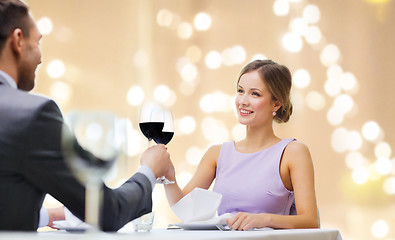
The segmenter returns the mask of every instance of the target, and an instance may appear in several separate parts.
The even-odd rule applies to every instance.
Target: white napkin
[[[65,216],[65,220],[61,221],[54,221],[53,226],[59,229],[71,229],[76,228],[83,229],[87,229],[91,227],[90,225],[82,221],[71,213],[65,206],[64,210]]]
[[[215,224],[218,222],[217,211],[222,198],[222,194],[200,188],[196,188],[181,199],[175,204],[171,208],[175,215],[179,218],[185,223],[205,223],[209,224],[211,223]]]

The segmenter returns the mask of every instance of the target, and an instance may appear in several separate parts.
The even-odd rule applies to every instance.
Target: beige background
[[[347,151],[338,154],[331,148],[332,134],[336,128],[341,127],[359,132],[366,121],[375,120],[384,132],[382,140],[393,147],[395,143],[393,121],[395,49],[395,6],[393,1],[334,0],[324,1],[313,0],[290,3],[290,12],[285,16],[276,16],[273,11],[273,0],[124,0],[27,0],[36,21],[46,16],[52,20],[53,31],[42,39],[43,62],[38,72],[35,92],[49,96],[57,100],[65,114],[72,109],[101,109],[110,110],[130,120],[134,129],[138,130],[138,116],[139,106],[129,105],[125,97],[132,86],[141,86],[147,98],[151,96],[156,86],[166,84],[177,97],[171,108],[177,121],[188,115],[196,120],[196,129],[190,134],[177,134],[168,146],[178,173],[193,173],[196,166],[186,161],[186,150],[193,146],[203,150],[215,142],[206,139],[201,124],[206,117],[212,117],[223,122],[231,137],[231,131],[237,120],[233,111],[206,113],[200,108],[200,100],[204,95],[219,91],[231,96],[235,94],[235,87],[238,71],[258,52],[289,67],[292,73],[303,67],[311,74],[311,84],[305,89],[293,88],[293,100],[303,99],[311,91],[320,92],[325,99],[325,106],[319,111],[311,110],[303,100],[294,104],[294,113],[289,123],[276,127],[279,137],[295,137],[309,146],[315,166],[316,190],[323,228],[338,228],[345,239],[375,239],[370,229],[377,220],[385,220],[390,229],[383,239],[395,239],[395,196],[384,192],[382,187],[383,181],[394,175],[394,168],[389,175],[372,177],[364,184],[358,185],[352,181],[352,170],[346,166],[345,158]],[[358,90],[351,95],[355,102],[354,110],[337,126],[330,125],[326,117],[334,99],[324,92],[327,67],[320,62],[322,48],[329,43],[335,44],[342,54],[338,63],[344,71],[354,74],[358,82]],[[312,45],[305,42],[301,51],[295,54],[285,50],[281,43],[282,36],[289,31],[290,20],[301,16],[304,6],[314,4],[320,9],[321,19],[314,25],[320,28],[323,38],[319,44]],[[176,29],[159,25],[156,19],[158,12],[164,8],[176,15],[181,22],[193,23],[195,15],[200,12],[207,12],[212,18],[211,28],[206,31],[194,30],[190,39],[179,39]],[[192,92],[180,86],[183,81],[176,69],[178,58],[185,57],[188,47],[194,45],[201,49],[201,58],[194,63],[199,73]],[[247,59],[239,64],[210,69],[205,64],[204,59],[208,52],[215,50],[219,52],[236,45],[244,46]],[[155,188],[154,197],[155,225],[160,228],[178,220],[171,212],[164,195],[163,186],[159,185]],[[139,153],[122,159],[115,180],[123,179],[137,170],[139,155],[147,145],[143,137]],[[47,75],[48,63],[55,59],[63,61],[66,72],[58,80]],[[364,140],[360,151],[372,165],[375,161],[374,143]],[[137,67],[133,61],[135,54],[142,48],[149,54],[149,64],[144,67]],[[61,82],[71,91],[67,98],[62,99],[53,91],[54,84]]]

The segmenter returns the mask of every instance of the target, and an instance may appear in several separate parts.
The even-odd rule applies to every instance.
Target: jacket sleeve
[[[39,109],[35,114],[27,131],[29,132],[26,142],[27,147],[25,152],[24,175],[35,187],[45,193],[48,193],[64,204],[72,213],[81,219],[85,219],[85,187],[75,178],[73,174],[67,166],[64,160],[61,147],[61,142],[62,128],[64,123],[61,112],[57,106],[52,100],[47,100]],[[120,187],[116,189],[111,189],[103,184],[103,204],[100,223],[103,231],[116,231],[135,218],[151,211],[152,207],[152,188],[147,176],[137,173],[130,178]]]

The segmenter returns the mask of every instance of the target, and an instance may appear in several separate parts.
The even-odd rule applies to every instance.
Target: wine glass
[[[140,118],[139,125],[140,129],[144,136],[148,139],[149,145],[151,145],[154,138],[160,135],[164,126],[164,117],[165,119],[164,110],[159,104],[153,103],[147,103],[142,106],[142,107],[140,111]]]
[[[154,141],[158,144],[162,144],[166,145],[170,142],[174,135],[174,123],[172,114],[171,110],[167,109],[164,109],[164,125],[162,130],[159,134],[154,137]],[[171,181],[166,178],[163,176],[159,178],[158,178],[156,182],[158,183],[167,184],[171,184],[175,183],[175,181]]]
[[[139,125],[140,129],[144,136],[148,138],[149,145],[151,145],[153,140],[157,143],[167,144],[170,141],[174,134],[173,125],[173,120],[172,115],[170,111],[165,109],[160,105],[156,103],[150,102],[143,105],[140,111],[140,120]],[[157,179],[156,183],[170,184],[175,182],[173,181],[169,181],[164,176]]]
[[[65,119],[65,123],[62,133],[62,148],[66,163],[70,168],[80,182],[86,186],[85,221],[92,227],[90,229],[93,233],[99,231],[99,219],[101,207],[102,197],[101,187],[103,182],[102,177],[107,173],[118,157],[120,148],[115,127],[117,118],[114,114],[107,112],[101,112],[95,111],[87,112],[75,111],[68,114]]]

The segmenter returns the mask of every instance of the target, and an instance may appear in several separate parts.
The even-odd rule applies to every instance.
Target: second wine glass
[[[91,226],[90,231],[95,232],[99,231],[100,214],[102,202],[101,187],[103,182],[102,178],[114,164],[119,155],[120,147],[117,143],[117,138],[115,128],[117,117],[113,114],[108,112],[84,111],[75,111],[68,114],[65,119],[66,124],[63,126],[62,139],[62,150],[67,164],[80,182],[86,186],[86,202],[85,206],[86,212],[86,216],[85,221]]]
[[[141,131],[145,137],[147,137],[150,146],[152,144],[152,140],[159,144],[168,144],[172,138],[174,134],[174,126],[172,114],[170,110],[165,108],[160,105],[156,103],[147,103],[142,106],[140,113],[140,119],[139,126]],[[164,176],[157,179],[157,183],[167,184],[171,184],[175,182],[167,179]]]
[[[154,141],[158,144],[162,144],[166,145],[170,142],[174,135],[174,122],[172,113],[170,109],[164,109],[164,125],[162,130],[161,133],[154,137]],[[169,180],[163,176],[159,178],[158,178],[156,182],[158,183],[167,184],[172,184],[176,182],[174,181]]]

